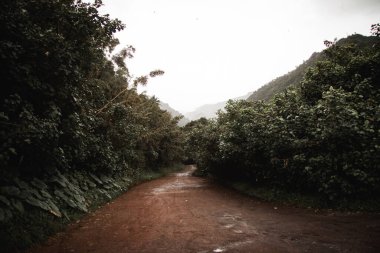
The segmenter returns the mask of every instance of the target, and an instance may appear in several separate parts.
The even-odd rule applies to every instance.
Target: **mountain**
[[[216,117],[216,113],[220,110],[224,109],[225,106],[227,102],[227,100],[225,101],[220,102],[213,104],[207,104],[197,108],[197,109],[191,112],[185,114],[186,118],[190,119],[191,120],[196,120],[203,117],[208,118],[212,118]],[[234,100],[247,99],[252,93],[252,92],[249,93],[243,96],[238,97],[231,99]]]
[[[313,53],[307,61],[305,61],[295,69],[286,74],[271,81],[252,93],[252,95],[247,98],[248,101],[269,100],[273,96],[278,93],[284,90],[291,85],[300,83],[307,69],[321,59],[321,53]]]
[[[221,102],[213,104],[207,104],[197,108],[197,109],[191,112],[185,114],[186,117],[191,120],[196,120],[203,117],[208,118],[214,118],[216,115],[217,111],[224,108],[226,104],[227,101],[222,101],[224,102]]]
[[[308,60],[305,61],[295,69],[292,71],[271,81],[252,93],[252,95],[248,97],[247,101],[268,100],[276,94],[284,90],[288,87],[292,85],[298,85],[302,80],[304,75],[309,67],[313,66],[317,61],[323,60],[324,56],[323,52],[319,52],[317,53],[313,53]],[[354,34],[336,42],[336,45],[340,45],[355,44],[360,48],[365,48],[372,47],[376,43],[378,43],[380,39],[377,37],[372,36],[368,37],[358,34]]]
[[[302,80],[304,75],[309,67],[312,67],[317,61],[323,60],[324,56],[323,52],[316,52],[311,55],[309,59],[305,61],[300,65],[293,70],[284,75],[279,77],[264,85],[256,91],[248,93],[244,96],[233,98],[233,100],[246,99],[249,101],[264,100],[268,100],[276,94],[284,90],[292,85],[298,85]],[[202,117],[208,118],[212,118],[216,117],[216,113],[224,108],[227,102],[228,101],[223,101],[217,103],[204,105],[189,113],[185,113],[185,117],[189,120],[196,120]],[[360,48],[372,47],[376,43],[378,43],[380,39],[377,37],[372,36],[368,37],[358,34],[354,34],[336,42],[337,45],[356,44]]]
[[[161,110],[162,110],[166,111],[172,115],[172,117],[176,117],[181,116],[183,117],[178,123],[179,126],[183,126],[190,122],[191,121],[182,115],[182,114],[171,107],[170,106],[170,105],[166,103],[160,102],[159,107],[160,105]]]

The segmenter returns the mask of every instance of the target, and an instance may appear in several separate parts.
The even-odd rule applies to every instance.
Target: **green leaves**
[[[24,226],[19,221],[29,221],[31,217],[41,219],[40,225],[62,217],[69,219],[72,213],[84,212],[124,191],[137,180],[145,169],[153,169],[171,164],[182,159],[183,136],[176,119],[160,109],[158,100],[137,92],[133,84],[147,84],[148,79],[164,74],[163,70],[155,70],[144,76],[133,80],[125,61],[133,56],[135,50],[131,45],[112,57],[112,51],[118,43],[113,34],[125,27],[120,21],[99,13],[98,8],[102,5],[101,1],[90,3],[78,1],[3,0],[0,12],[0,30],[2,37],[0,44],[0,74],[2,82],[0,88],[0,223],[19,247],[18,238],[11,233],[18,230],[27,235],[37,236],[34,230]],[[50,219],[46,213],[55,216]]]
[[[3,222],[15,216],[20,215],[32,208],[36,208],[49,213],[59,218],[63,217],[65,212],[70,208],[84,212],[88,212],[89,205],[95,200],[103,198],[110,199],[112,195],[126,189],[131,184],[131,180],[127,177],[125,172],[116,178],[105,175],[96,175],[92,173],[82,172],[76,172],[68,174],[63,174],[56,170],[52,175],[45,175],[44,180],[34,178],[29,182],[24,181],[19,178],[14,178],[14,186],[9,185],[0,187],[0,222]],[[121,184],[114,182],[119,180]],[[89,187],[93,189],[88,191]]]
[[[380,157],[379,148],[380,139],[379,108],[380,94],[378,85],[380,69],[379,48],[374,46],[363,48],[352,45],[341,45],[337,42],[324,52],[324,59],[316,64],[307,72],[299,88],[291,88],[277,95],[266,103],[260,102],[232,101],[227,104],[224,113],[220,113],[216,123],[208,122],[202,125],[193,123],[187,139],[189,148],[193,147],[194,157],[200,167],[207,172],[230,179],[236,177],[251,180],[252,183],[278,187],[303,192],[312,192],[320,195],[331,201],[344,198],[366,197],[373,193],[380,194]],[[213,131],[209,133],[211,124]]]
[[[81,169],[88,171],[109,173],[134,167],[168,164],[181,157],[181,135],[179,129],[169,115],[159,109],[158,101],[137,92],[130,84],[136,83],[147,84],[148,78],[163,75],[163,70],[154,70],[147,75],[133,80],[128,70],[125,60],[134,56],[135,48],[129,46],[112,57],[107,56],[118,43],[113,34],[125,27],[120,21],[110,19],[108,15],[102,15],[97,11],[102,2],[86,3],[79,1],[10,1],[6,0],[0,12],[1,29],[4,39],[0,44],[2,86],[0,94],[0,161],[2,176],[11,177],[20,174],[29,177],[39,177],[50,171],[60,171]],[[64,188],[66,182],[59,178],[53,179]]]

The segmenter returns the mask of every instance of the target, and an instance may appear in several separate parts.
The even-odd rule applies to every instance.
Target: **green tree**
[[[0,74],[3,78],[0,95],[0,163],[2,175],[7,177],[19,174],[25,176],[41,175],[50,170],[87,170],[108,172],[129,169],[134,166],[144,168],[153,164],[159,166],[172,162],[180,156],[180,138],[179,129],[171,117],[159,109],[158,101],[136,93],[136,85],[145,85],[149,79],[163,74],[161,70],[152,71],[147,75],[133,79],[128,70],[126,60],[133,57],[135,49],[129,46],[113,56],[111,61],[107,56],[119,42],[112,35],[125,27],[118,19],[110,19],[108,15],[101,15],[97,10],[103,3],[98,0],[93,3],[70,0],[45,1],[35,0],[21,0],[15,1],[5,0],[0,11],[0,15],[2,39],[0,43]]]
[[[266,102],[229,101],[224,112],[219,113],[218,118],[212,125],[213,132],[207,125],[198,128],[190,133],[189,143],[197,143],[197,162],[202,169],[209,173],[229,180],[238,178],[247,180],[256,185],[262,185],[300,192],[317,194],[331,201],[354,198],[368,198],[380,192],[379,184],[380,180],[380,126],[379,107],[380,95],[379,88],[380,52],[376,40],[357,35],[358,44],[332,43],[323,53],[322,59],[307,71],[299,87],[289,88]],[[199,145],[199,143],[208,143],[209,145]]]

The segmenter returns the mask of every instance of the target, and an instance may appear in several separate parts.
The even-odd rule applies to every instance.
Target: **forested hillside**
[[[320,59],[321,53],[313,53],[310,58],[295,69],[286,74],[275,79],[261,87],[257,90],[252,93],[253,94],[246,99],[249,101],[254,101],[263,100],[267,101],[275,95],[283,91],[290,86],[294,85],[298,85],[301,81],[307,69]]]
[[[284,75],[277,78],[266,84],[257,90],[252,93],[247,100],[250,101],[254,101],[263,100],[267,101],[275,95],[283,91],[287,88],[291,86],[299,86],[303,78],[309,67],[314,66],[316,62],[320,61],[324,59],[324,55],[318,52],[311,55],[309,59],[304,62],[295,69]],[[376,37],[367,37],[357,34],[354,35],[351,35],[336,42],[337,45],[342,46],[352,44],[354,44],[361,48],[373,47],[371,46],[380,40]]]
[[[367,47],[360,43],[343,43],[326,42],[328,48],[321,53],[318,61],[308,68],[299,85],[288,88],[266,101],[230,101],[226,107],[226,112],[221,112],[216,120],[201,119],[186,126],[187,150],[196,161],[202,174],[211,174],[228,181],[245,180],[255,187],[266,187],[318,196],[329,206],[353,200],[366,200],[378,198],[380,190],[380,60],[379,25],[374,25],[372,31],[374,36],[367,38],[357,35],[349,37],[367,41]]]
[[[8,247],[23,247],[53,231],[52,224],[70,219],[79,212],[85,212],[125,190],[140,179],[145,172],[171,165],[182,158],[182,135],[177,123],[166,111],[160,110],[158,100],[136,92],[137,86],[147,84],[148,79],[163,74],[162,70],[155,70],[144,76],[132,79],[125,62],[136,52],[131,45],[116,54],[111,52],[118,43],[113,34],[125,28],[119,20],[98,13],[98,8],[103,4],[99,0],[92,4],[79,1],[4,0],[0,11],[0,30],[2,37],[0,44],[0,74],[2,82],[0,94],[0,239],[3,251]]]
[[[188,119],[183,115],[179,112],[172,108],[169,104],[161,102],[160,103],[159,105],[161,109],[168,112],[173,118],[178,117],[179,121],[178,120],[178,125],[182,127],[183,126],[184,126],[191,121]]]

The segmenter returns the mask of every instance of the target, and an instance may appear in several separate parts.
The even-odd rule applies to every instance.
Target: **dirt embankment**
[[[44,244],[31,249],[30,253],[98,252],[117,253],[126,252],[130,253],[157,252],[171,253],[190,252],[343,252],[380,252],[380,215],[371,215],[328,213],[316,214],[311,210],[293,208],[259,201],[214,184],[207,180],[190,176],[195,167],[187,166],[183,172],[139,185],[120,197],[74,224],[70,225],[66,231],[53,237]]]

